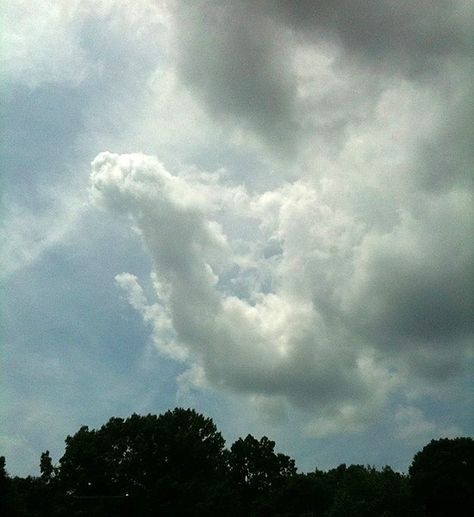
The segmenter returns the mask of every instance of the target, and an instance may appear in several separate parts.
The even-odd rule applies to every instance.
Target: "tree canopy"
[[[415,455],[412,463],[409,469],[410,479],[415,499],[422,505],[428,517],[439,517],[447,515],[469,516],[474,514],[474,442],[473,438],[462,438],[433,440]]]
[[[240,438],[231,446],[227,461],[230,479],[238,485],[257,492],[273,487],[280,481],[285,478],[296,474],[295,461],[288,456],[280,453],[276,454],[274,451],[275,443],[264,436],[259,440],[248,434],[245,439]]]
[[[259,439],[249,435],[238,439],[227,449],[223,438],[212,420],[191,409],[176,408],[160,415],[132,415],[126,419],[114,417],[97,430],[83,426],[73,435],[67,437],[64,454],[55,466],[48,450],[40,454],[40,477],[13,478],[8,475],[5,458],[0,455],[0,514],[7,517],[143,516],[310,517],[462,517],[472,514],[474,478],[474,441],[470,438],[434,440],[414,456],[408,475],[395,472],[388,466],[380,470],[368,466],[343,464],[326,472],[317,469],[309,473],[298,475],[294,460],[285,454],[275,452],[275,443],[266,436]]]
[[[145,416],[134,414],[127,419],[112,418],[97,431],[84,426],[73,436],[67,436],[65,454],[60,460],[58,482],[68,494],[78,497],[127,497],[137,500],[146,500],[149,507],[160,507],[162,511],[176,504],[196,500],[209,485],[219,480],[223,472],[223,460],[224,440],[212,421],[190,409],[176,409],[159,416],[149,414]]]

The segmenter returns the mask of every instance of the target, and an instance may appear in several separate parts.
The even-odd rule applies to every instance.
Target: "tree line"
[[[414,456],[408,474],[397,473],[388,466],[379,470],[370,466],[342,464],[327,471],[316,470],[308,473],[298,473],[294,460],[287,455],[275,452],[275,442],[265,437],[258,439],[250,435],[239,439],[228,448],[212,420],[191,409],[176,408],[160,415],[133,415],[125,419],[114,417],[97,430],[83,426],[72,436],[66,437],[65,453],[55,466],[48,451],[42,453],[40,459],[40,477],[10,477],[7,472],[5,457],[0,456],[0,515],[7,517],[143,516],[204,517],[210,516],[250,517],[452,517],[474,515],[474,439],[465,437],[461,438],[433,440]]]

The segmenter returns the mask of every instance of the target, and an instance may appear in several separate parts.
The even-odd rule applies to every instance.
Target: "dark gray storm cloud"
[[[389,71],[394,66],[409,74],[416,74],[438,66],[437,60],[444,57],[469,56],[472,51],[472,11],[469,7],[469,2],[437,0],[423,0],[415,2],[408,0],[306,0],[295,2],[288,0],[265,1],[257,3],[262,13],[271,13],[287,25],[297,31],[302,31],[307,38],[315,40],[327,38],[337,44],[341,44],[345,52],[350,55],[356,52],[363,60],[367,59]]]
[[[245,0],[231,1],[200,0],[196,2],[176,2],[174,30],[177,70],[185,85],[191,89],[214,116],[226,121],[235,128],[249,129],[281,156],[296,149],[309,126],[305,118],[312,106],[304,101],[295,74],[294,50],[301,45],[331,48],[335,66],[354,75],[366,75],[364,83],[354,84],[355,91],[362,90],[356,102],[368,112],[371,108],[365,99],[378,97],[384,87],[401,77],[424,80],[427,87],[450,89],[450,80],[457,82],[467,78],[459,75],[470,59],[474,46],[471,29],[474,17],[468,2],[430,1],[372,1],[328,0],[292,2],[283,0],[254,2]],[[334,141],[345,129],[349,120],[337,115],[346,101],[337,90],[319,103],[319,120],[309,124],[315,131],[326,132]],[[330,116],[323,111],[329,107],[333,110]],[[317,87],[323,90],[325,85],[322,81]]]
[[[215,116],[254,131],[281,156],[293,150],[297,128],[295,108],[296,84],[291,72],[292,65],[288,45],[288,35],[268,17],[259,15],[242,2],[219,2],[204,0],[191,3],[180,3],[176,13],[176,47],[177,69],[184,82],[204,101],[208,108]]]

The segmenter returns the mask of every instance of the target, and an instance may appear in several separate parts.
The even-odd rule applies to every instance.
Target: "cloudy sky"
[[[55,461],[62,455],[64,438],[82,425],[99,426],[112,416],[163,411],[176,406],[191,406],[213,418],[229,444],[246,433],[273,437],[279,450],[294,456],[301,471],[335,466],[341,462],[386,465],[406,471],[414,453],[432,438],[473,434],[474,177],[472,173],[474,120],[474,9],[471,0],[37,0],[14,0],[2,4],[2,261],[1,451],[12,474],[36,473],[41,451],[49,448]]]

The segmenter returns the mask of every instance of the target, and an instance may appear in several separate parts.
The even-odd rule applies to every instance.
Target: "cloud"
[[[358,250],[353,283],[347,294],[347,304],[361,309],[360,300],[368,300],[369,306],[365,305],[362,310],[365,315],[365,325],[374,327],[378,333],[385,333],[408,343],[418,340],[427,340],[434,344],[461,338],[473,332],[471,315],[473,308],[472,290],[474,283],[471,266],[474,255],[474,247],[467,238],[474,215],[472,194],[464,191],[453,191],[446,195],[425,199],[420,196],[416,213],[400,212],[400,220],[390,233],[366,235]],[[355,309],[359,320],[362,316],[360,309]],[[356,297],[349,302],[351,296]]]
[[[154,287],[154,291],[159,301],[153,304],[149,304],[144,292],[138,281],[137,277],[128,273],[123,273],[115,276],[116,283],[119,287],[124,290],[127,295],[127,300],[134,309],[141,314],[144,323],[150,325],[152,329],[153,341],[154,345],[158,348],[161,353],[177,361],[185,361],[188,357],[187,351],[176,342],[176,334],[173,327],[169,309],[166,304],[168,298],[167,293],[163,293],[162,286],[155,277]]]
[[[376,101],[393,83],[403,79],[417,82],[427,89],[443,86],[447,95],[453,95],[452,87],[463,79],[467,68],[472,79],[471,58],[473,46],[470,29],[474,16],[469,2],[424,1],[415,3],[407,1],[398,2],[396,8],[388,1],[289,1],[265,2],[203,0],[195,3],[175,2],[170,4],[171,35],[170,55],[178,77],[209,112],[245,147],[252,147],[256,139],[264,142],[271,154],[293,165],[296,158],[307,146],[337,150],[350,123],[365,120],[371,113]]]
[[[394,416],[396,424],[395,429],[395,437],[406,442],[415,444],[426,443],[432,439],[439,437],[439,436],[453,438],[462,434],[459,429],[454,425],[440,426],[432,421],[427,420],[422,411],[415,407],[409,405],[404,407],[399,407]]]
[[[92,195],[111,210],[128,214],[142,236],[153,259],[157,278],[167,293],[160,306],[168,311],[169,321],[174,330],[173,347],[180,348],[203,382],[259,397],[279,397],[296,406],[317,408],[321,415],[307,429],[318,428],[313,434],[328,433],[337,428],[355,428],[384,404],[390,392],[425,390],[463,375],[472,330],[472,263],[474,251],[469,238],[473,199],[467,183],[452,183],[444,189],[433,190],[420,180],[427,170],[419,144],[438,138],[449,106],[439,96],[443,88],[422,88],[409,80],[381,82],[370,111],[361,117],[345,113],[346,129],[337,151],[317,147],[302,159],[299,179],[284,183],[270,191],[250,194],[243,188],[227,184],[221,176],[186,171],[172,175],[156,159],[141,155],[119,156],[104,152],[93,161]],[[328,76],[341,73],[321,54],[310,52],[301,58],[325,62]],[[153,339],[160,342],[160,325],[156,326]],[[154,303],[139,308],[142,313],[153,310]],[[305,161],[313,155],[318,167]],[[372,409],[363,416],[362,405]],[[317,115],[320,104],[311,106]]]
[[[5,33],[3,35],[3,40],[6,50],[2,55],[4,78],[14,82],[25,83],[30,87],[34,87],[44,82],[70,82],[77,84],[87,75],[89,66],[74,29],[80,4],[76,1],[68,2],[68,7],[63,3],[49,1],[32,4],[27,1],[18,0],[2,7]]]
[[[460,54],[467,57],[472,47],[472,40],[469,34],[469,28],[473,14],[468,1],[449,2],[424,0],[414,3],[407,0],[402,0],[395,5],[389,0],[379,1],[375,0],[365,1],[339,0],[335,2],[326,0],[296,2],[282,0],[275,2],[263,2],[258,4],[262,13],[270,13],[297,31],[301,31],[305,37],[317,41],[328,39],[337,45],[341,45],[346,53],[352,57],[356,54],[362,60],[367,60],[372,64],[390,71],[391,67],[409,74],[416,74],[430,70],[438,65],[440,59]]]
[[[5,278],[15,272],[31,265],[43,255],[49,249],[65,241],[71,229],[80,219],[84,212],[84,200],[73,195],[57,197],[57,193],[49,193],[49,206],[55,210],[45,210],[41,213],[28,210],[12,203],[5,203],[6,215],[0,229],[0,238],[2,242],[2,249],[0,255],[2,266],[1,275]]]
[[[213,115],[235,127],[252,131],[282,157],[293,151],[296,143],[295,133],[298,129],[295,110],[296,82],[291,71],[292,66],[290,50],[291,44],[290,34],[275,24],[270,17],[261,16],[255,17],[245,2],[218,2],[203,0],[189,4],[177,2],[174,12],[174,40],[176,67],[181,79],[207,107]]]
[[[259,397],[275,397],[320,415],[308,425],[308,432],[321,436],[338,430],[362,428],[385,403],[390,393],[410,390],[409,367],[428,384],[437,380],[425,362],[432,356],[444,365],[446,378],[459,375],[466,352],[464,337],[472,331],[467,317],[468,289],[464,285],[473,250],[462,238],[468,229],[457,223],[462,212],[465,220],[472,206],[464,195],[441,196],[419,208],[416,224],[412,214],[399,216],[389,231],[380,231],[374,223],[349,210],[354,208],[338,201],[330,188],[325,192],[312,181],[299,180],[275,190],[251,196],[239,187],[223,184],[222,180],[199,172],[171,175],[157,159],[142,155],[117,155],[102,152],[92,163],[92,198],[107,209],[128,217],[141,234],[154,262],[158,303],[147,303],[135,277],[125,274],[116,278],[128,293],[130,302],[153,327],[153,338],[162,350],[167,334],[171,350],[182,350],[181,356],[212,386]],[[255,282],[246,295],[238,286],[250,268],[264,272],[270,283]],[[240,253],[242,237],[235,239],[235,227],[249,228],[246,256]],[[419,367],[412,365],[413,347],[426,360]],[[450,360],[436,349],[447,341],[451,347]],[[274,253],[264,253],[274,242],[280,243]]]
[[[248,243],[256,255],[245,262],[233,250],[235,246],[226,233],[220,215],[234,211],[241,224],[250,216],[255,219],[258,213],[241,214],[257,205],[267,206],[270,193],[250,200],[238,187],[224,187],[204,176],[186,177],[172,175],[155,159],[140,155],[117,155],[102,153],[92,162],[92,198],[112,210],[128,215],[141,233],[154,261],[156,275],[166,294],[157,295],[169,312],[178,343],[191,359],[203,368],[208,383],[214,386],[257,395],[282,396],[301,407],[331,407],[338,402],[376,396],[381,379],[364,365],[365,357],[352,347],[343,332],[327,329],[325,322],[305,292],[290,289],[278,272],[274,271],[276,284],[271,292],[255,291],[255,285],[249,299],[239,298],[231,293],[233,284],[228,278],[236,279],[249,263],[272,261],[272,257],[265,259],[258,250],[261,243]],[[122,274],[117,280],[127,288],[131,302],[154,326],[155,340],[159,339],[162,320],[149,315],[158,307],[143,302],[143,293],[130,276]],[[297,251],[283,244],[283,251],[291,254],[290,260],[297,267],[297,259],[303,261],[305,250]],[[227,274],[226,286],[219,282]],[[292,216],[282,214],[283,221]]]
[[[4,83],[16,85],[9,94],[6,214],[3,265],[9,272],[11,346],[7,357],[32,357],[33,337],[41,334],[42,348],[53,358],[69,343],[76,343],[57,370],[80,367],[83,382],[70,387],[60,430],[84,423],[90,406],[75,402],[96,397],[105,403],[94,408],[94,424],[111,415],[107,412],[156,411],[183,400],[226,417],[221,420],[228,432],[276,432],[313,468],[301,442],[324,456],[327,466],[348,459],[344,434],[370,428],[370,444],[360,431],[350,461],[386,461],[387,437],[400,437],[392,456],[400,466],[415,450],[400,452],[405,439],[415,445],[456,425],[468,429],[466,379],[472,364],[473,253],[472,112],[472,2],[409,2],[367,1],[264,2],[199,0],[195,2],[141,0],[46,2],[32,6],[20,0],[4,6],[7,21]],[[29,398],[31,407],[39,404],[32,395],[42,391],[41,404],[47,409],[58,392],[56,379],[40,383],[23,375],[14,386],[12,397]],[[93,162],[91,196],[108,214],[79,206],[84,196],[84,165],[106,148]],[[9,434],[41,443],[27,422],[27,410]],[[117,394],[104,391],[105,372],[92,363],[122,373],[108,377]],[[379,433],[380,455],[374,453],[373,433]],[[117,295],[117,284],[126,300],[125,305]],[[41,352],[34,358],[41,371]],[[339,440],[343,453],[333,453]],[[140,317],[128,313],[127,302]],[[148,250],[144,255],[137,232]],[[37,419],[42,430],[47,418]]]
[[[134,44],[134,50],[141,45],[141,56],[145,55],[143,41],[150,42],[155,39],[150,33],[150,26],[155,32],[157,26],[166,25],[166,13],[162,2],[143,0],[132,2],[128,0],[106,0],[99,3],[89,0],[71,0],[67,2],[58,2],[47,0],[33,4],[24,0],[16,0],[1,7],[4,29],[2,37],[6,52],[2,53],[3,80],[19,84],[25,84],[32,89],[43,84],[61,83],[77,86],[90,77],[103,74],[105,69],[114,64],[109,61],[112,52],[116,52],[115,61],[122,60],[124,54],[128,53],[120,46],[118,37],[112,45],[111,38],[115,39],[117,33],[123,40],[130,39]],[[108,35],[109,44],[101,44],[100,37],[106,31]],[[98,30],[94,33],[87,33],[91,26]],[[136,59],[133,64],[139,63]]]

